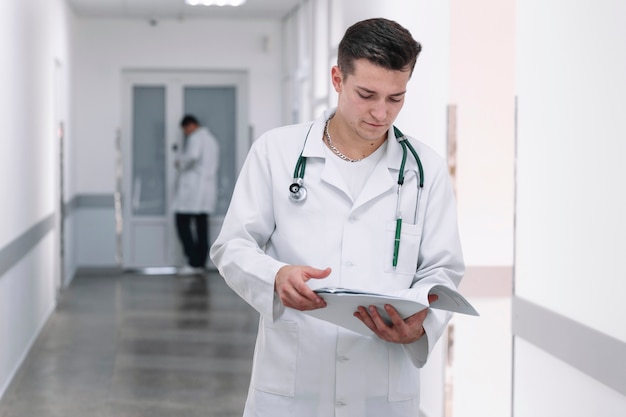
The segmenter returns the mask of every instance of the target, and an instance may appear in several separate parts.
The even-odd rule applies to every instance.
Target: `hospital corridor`
[[[444,159],[454,193],[465,272],[458,289],[480,315],[454,314],[421,370],[419,417],[626,417],[626,274],[620,263],[626,250],[626,202],[621,195],[626,136],[623,118],[626,111],[626,1],[569,2],[562,0],[447,0],[231,0],[234,5],[211,5],[209,0],[5,0],[0,3],[0,123],[3,127],[0,168],[0,417],[242,417],[250,384],[260,314],[228,285],[211,259],[192,273],[180,274],[186,265],[173,200],[179,181],[179,153],[189,143],[180,125],[184,115],[194,114],[218,141],[217,201],[206,226],[210,244],[218,237],[247,154],[259,136],[279,126],[313,121],[338,104],[331,74],[343,34],[354,22],[374,17],[396,20],[423,46],[408,84],[396,125]],[[284,179],[285,200],[298,179],[298,158],[293,159],[294,175]],[[351,416],[340,397],[329,403],[336,416]],[[310,221],[294,208],[292,224]],[[310,192],[306,202],[320,202],[319,193]]]

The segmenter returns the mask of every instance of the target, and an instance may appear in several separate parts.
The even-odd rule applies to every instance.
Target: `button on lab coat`
[[[214,212],[217,204],[218,190],[217,176],[219,165],[219,143],[207,128],[201,126],[188,136],[181,152],[176,157],[178,174],[173,207],[174,212],[193,214]]]
[[[307,281],[309,287],[337,286],[411,297],[411,285],[420,280],[457,287],[464,272],[453,192],[446,165],[442,158],[424,144],[411,139],[423,163],[425,179],[418,205],[418,186],[417,165],[409,153],[401,201],[404,221],[397,269],[392,267],[398,174],[403,150],[391,132],[386,151],[354,202],[334,162],[328,161],[322,138],[325,120],[332,114],[332,110],[315,122],[281,127],[266,133],[254,143],[244,164],[220,233],[210,252],[212,259],[230,287],[261,314],[250,386],[244,416],[303,417],[355,416],[389,417],[418,415],[419,395],[419,370],[425,363],[431,349],[444,331],[450,316],[447,312],[431,310],[424,324],[426,335],[416,342],[406,345],[387,343],[373,336],[364,336],[283,306],[274,290],[275,275],[284,264],[309,265],[320,269],[331,267],[333,272],[327,279]],[[295,165],[301,152],[307,158],[304,182],[308,195],[305,201],[296,203],[289,199],[289,186],[293,181]]]

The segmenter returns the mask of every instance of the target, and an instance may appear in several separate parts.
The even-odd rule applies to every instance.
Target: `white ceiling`
[[[260,18],[279,19],[283,17],[304,0],[247,0],[245,4],[237,7],[220,6],[190,6],[185,4],[183,0],[67,0],[75,12],[80,17],[107,18],[163,19],[204,18],[222,18],[226,17],[233,18]]]

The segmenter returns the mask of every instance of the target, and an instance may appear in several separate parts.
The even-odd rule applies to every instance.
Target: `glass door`
[[[218,233],[231,196],[236,178],[249,147],[246,100],[247,92],[247,75],[242,72],[154,72],[128,71],[124,74],[124,108],[122,132],[123,185],[122,198],[122,264],[124,268],[139,269],[174,267],[184,264],[181,247],[177,237],[171,208],[176,182],[176,172],[174,168],[174,148],[182,144],[182,133],[179,123],[184,114],[193,113],[204,126],[208,127],[220,143],[220,155],[218,205],[216,212],[210,218],[209,230],[211,243]]]

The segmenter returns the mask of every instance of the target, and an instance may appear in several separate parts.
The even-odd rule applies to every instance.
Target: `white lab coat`
[[[211,213],[215,211],[218,193],[219,143],[207,128],[200,127],[187,137],[186,145],[182,146],[180,151],[176,156],[178,175],[173,206],[174,212],[192,214]]]
[[[403,151],[390,130],[388,149],[354,202],[334,163],[327,163],[322,135],[325,121],[334,109],[314,122],[283,127],[267,132],[253,144],[239,177],[220,233],[210,252],[211,258],[230,287],[261,314],[251,381],[244,416],[299,417],[378,417],[417,416],[419,403],[419,368],[425,364],[429,351],[442,334],[450,317],[448,312],[431,310],[424,324],[427,336],[410,345],[395,344],[358,334],[283,306],[273,289],[276,272],[285,264],[308,265],[321,269],[331,266],[332,272],[328,279],[307,281],[311,287],[336,286],[411,296],[411,284],[421,279],[457,287],[464,272],[464,266],[458,233],[454,195],[446,165],[442,158],[424,144],[411,140],[423,162],[425,181],[418,207],[417,223],[413,219],[417,197],[416,163],[409,152],[402,196],[404,218],[398,267],[393,271],[392,261],[397,193],[397,179]],[[295,167],[300,151],[307,158],[304,184],[309,194],[305,202],[295,203],[289,199],[289,186],[293,181]]]

